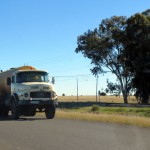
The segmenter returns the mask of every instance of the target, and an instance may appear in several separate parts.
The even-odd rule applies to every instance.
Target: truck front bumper
[[[19,101],[18,102],[19,107],[20,106],[27,105],[45,105],[54,104],[54,101],[50,100],[21,100]]]

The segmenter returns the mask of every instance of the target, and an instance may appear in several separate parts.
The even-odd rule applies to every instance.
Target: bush
[[[100,109],[101,108],[97,105],[93,105],[91,109],[92,112],[98,112]]]
[[[101,96],[106,96],[106,93],[105,92],[101,92],[100,95]]]

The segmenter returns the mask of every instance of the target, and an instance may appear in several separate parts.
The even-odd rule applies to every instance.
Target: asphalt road
[[[141,128],[133,126],[113,124],[102,123],[98,123],[83,121],[68,120],[62,119],[58,119],[48,120],[44,118],[33,117],[23,118],[16,121],[9,119],[0,119],[0,150],[150,150],[150,128]]]

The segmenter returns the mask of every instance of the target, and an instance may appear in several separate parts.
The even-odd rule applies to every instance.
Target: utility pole
[[[100,101],[100,97],[101,93],[99,89],[98,93],[99,97],[99,103]]]
[[[77,103],[78,101],[78,77],[76,78],[77,84]]]
[[[98,75],[96,75],[96,103],[97,101],[97,96],[98,84]]]

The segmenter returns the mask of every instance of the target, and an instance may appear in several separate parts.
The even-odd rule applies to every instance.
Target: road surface
[[[141,128],[133,126],[113,124],[103,123],[71,120],[59,119],[56,118],[52,120],[48,120],[44,118],[33,117],[23,118],[16,121],[9,119],[0,119],[0,150],[150,150],[150,128]]]

